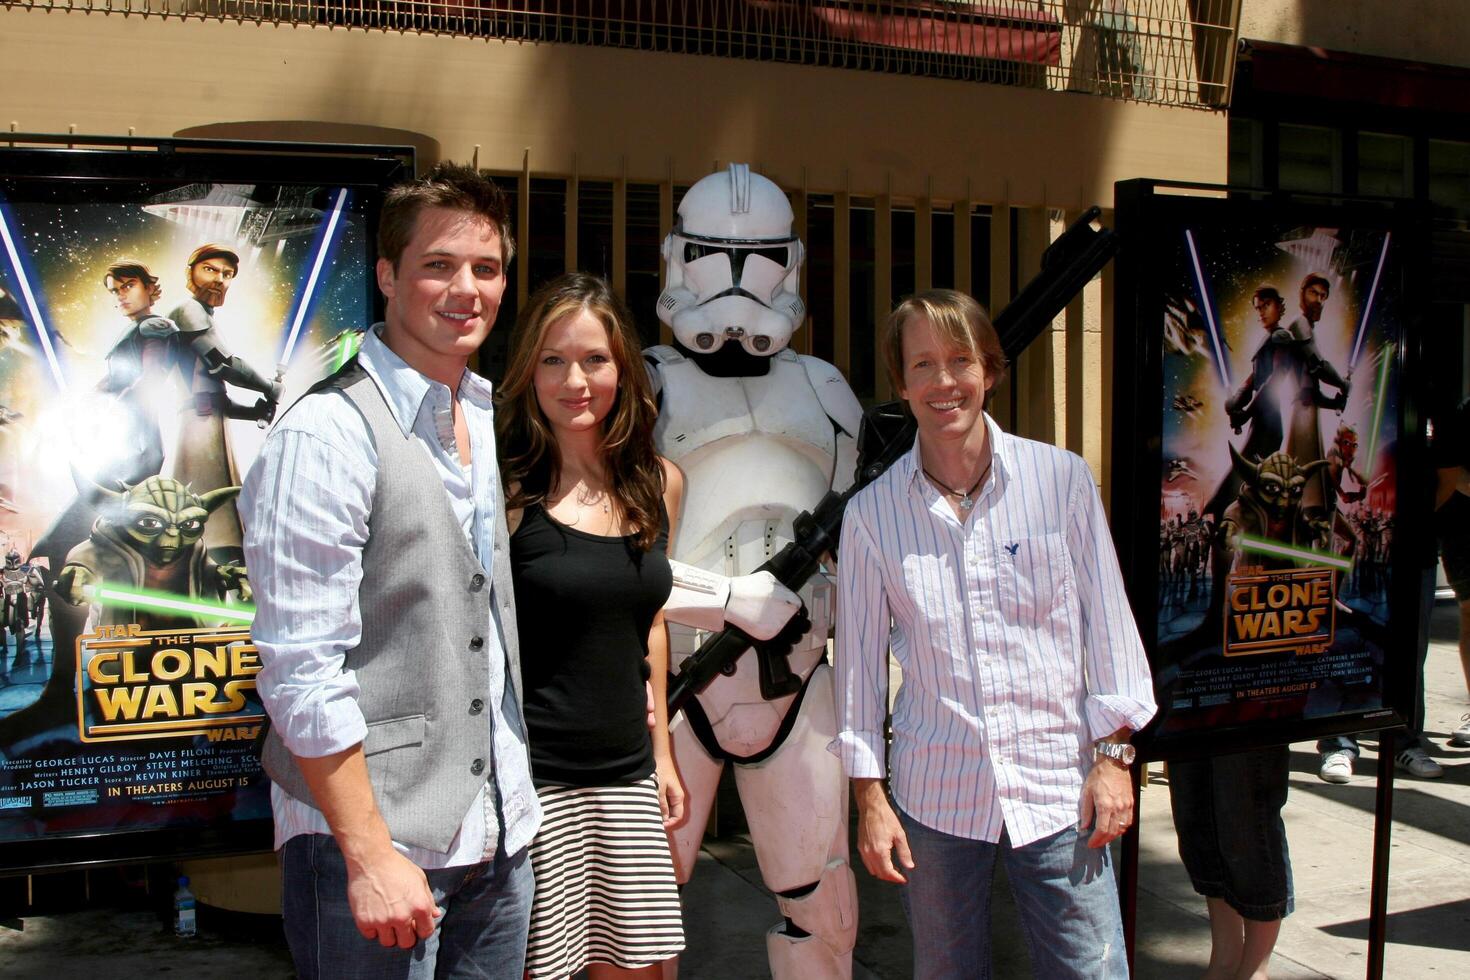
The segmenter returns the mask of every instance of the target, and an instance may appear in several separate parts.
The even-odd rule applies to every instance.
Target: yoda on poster
[[[1200,731],[1230,720],[1308,718],[1381,708],[1398,474],[1396,453],[1400,410],[1397,369],[1405,298],[1399,293],[1401,252],[1389,231],[1311,226],[1226,225],[1183,229],[1164,277],[1162,425],[1158,550],[1158,655],[1165,732]]]
[[[249,640],[252,592],[234,497],[276,414],[348,355],[371,313],[365,211],[345,189],[326,186],[219,183],[162,184],[11,178],[0,183],[0,548],[7,556],[5,619],[0,661],[0,842],[105,830],[188,826],[269,816],[268,792],[249,744],[264,717],[253,683],[259,664]]]

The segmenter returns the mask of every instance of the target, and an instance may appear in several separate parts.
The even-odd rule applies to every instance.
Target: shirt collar
[[[407,363],[383,343],[380,334],[384,324],[376,323],[366,332],[358,356],[359,362],[381,391],[395,419],[406,436],[410,435],[423,403],[432,388],[444,389],[443,385],[428,378]],[[488,410],[492,403],[492,387],[489,381],[466,369],[461,376],[458,394]]]
[[[987,427],[987,437],[992,448],[992,469],[996,478],[993,482],[998,484],[1010,468],[1012,448],[1006,434],[987,413],[981,412]],[[922,473],[919,451],[919,444],[916,436],[912,449],[898,460],[900,478],[907,484],[912,484]]]

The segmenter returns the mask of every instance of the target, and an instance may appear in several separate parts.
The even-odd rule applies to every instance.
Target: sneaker
[[[1318,775],[1323,781],[1331,783],[1341,784],[1348,783],[1353,773],[1354,754],[1342,749],[1322,752],[1320,766]]]
[[[1423,748],[1416,746],[1412,746],[1399,752],[1395,757],[1395,762],[1398,768],[1418,778],[1440,778],[1443,774],[1443,768],[1427,755]]]
[[[1458,747],[1470,747],[1470,714],[1465,714],[1461,720],[1461,724],[1449,737],[1449,744]]]

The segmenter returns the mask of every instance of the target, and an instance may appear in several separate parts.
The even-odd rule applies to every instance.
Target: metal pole
[[[1145,763],[1136,761],[1131,770],[1134,821],[1122,837],[1121,859],[1118,870],[1118,879],[1128,970],[1130,977],[1134,970],[1139,855],[1140,851],[1139,842],[1141,803],[1141,784],[1140,773]]]
[[[1381,980],[1384,975],[1384,959],[1386,939],[1389,861],[1391,844],[1394,761],[1396,737],[1393,730],[1385,730],[1379,733],[1379,748],[1375,806],[1374,846],[1372,868],[1369,926],[1369,943],[1366,980]]]

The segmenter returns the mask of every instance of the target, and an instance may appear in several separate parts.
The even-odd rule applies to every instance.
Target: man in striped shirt
[[[1006,365],[998,338],[980,304],[958,292],[932,289],[903,302],[887,322],[884,353],[892,379],[918,423],[916,448],[850,502],[841,536],[835,668],[839,734],[831,746],[852,779],[859,812],[859,850],[870,874],[899,884],[914,938],[916,979],[989,975],[989,885],[997,857],[1006,867],[1039,977],[1125,977],[1126,960],[1117,894],[1106,846],[1132,822],[1129,736],[1155,714],[1151,676],[1127,601],[1098,492],[1086,464],[1072,453],[1003,433],[983,411],[984,400]],[[884,759],[890,647],[904,678],[893,704],[892,759]],[[884,791],[888,774],[896,811]]]

